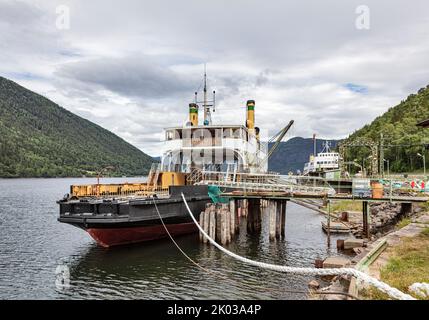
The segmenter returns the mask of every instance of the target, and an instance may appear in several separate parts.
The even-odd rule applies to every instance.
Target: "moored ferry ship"
[[[311,155],[308,163],[305,163],[303,173],[305,175],[313,175],[322,176],[328,178],[334,178],[334,176],[339,176],[340,170],[340,153],[331,151],[330,146],[327,140],[324,145],[323,150],[315,155]]]
[[[212,101],[207,101],[207,87],[206,76],[204,76],[204,99],[199,103],[196,93],[195,101],[189,105],[189,119],[184,126],[165,128],[164,151],[160,163],[152,165],[147,182],[141,183],[74,185],[70,187],[70,193],[58,202],[60,209],[59,221],[81,228],[86,231],[102,246],[107,247],[158,239],[167,236],[159,215],[172,235],[188,234],[197,230],[186,210],[181,197],[182,192],[195,216],[203,211],[208,203],[212,202],[207,185],[201,184],[201,176],[205,173],[239,173],[258,174],[267,173],[267,144],[260,141],[259,128],[255,127],[255,101],[249,100],[246,105],[246,120],[244,125],[218,125],[212,123],[211,113],[215,106],[215,92]],[[203,120],[200,124],[199,117],[200,109],[203,109]]]

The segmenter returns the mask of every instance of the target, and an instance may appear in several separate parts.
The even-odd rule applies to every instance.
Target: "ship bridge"
[[[238,171],[252,171],[257,169],[266,171],[266,168],[258,166],[266,156],[267,152],[267,143],[260,142],[257,136],[246,127],[241,125],[204,125],[202,126],[171,127],[165,129],[165,139],[162,162],[162,166],[169,171],[181,171],[187,172],[190,167],[197,167],[202,169],[217,170],[224,170],[226,165],[234,165]]]

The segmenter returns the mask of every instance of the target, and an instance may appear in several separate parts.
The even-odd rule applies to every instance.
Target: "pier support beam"
[[[211,205],[207,205],[205,210],[203,214],[204,214],[203,225],[203,230],[208,234],[210,233],[210,229],[209,231],[210,225],[210,217]],[[207,243],[208,241],[209,240],[205,237],[204,236],[203,243]]]
[[[260,202],[260,199],[254,199],[255,203],[254,206],[256,219],[255,220],[256,223],[255,227],[255,231],[257,232],[261,231],[262,225],[262,214]]]
[[[231,241],[231,214],[229,210],[229,208],[227,204],[223,204],[222,206],[224,217],[225,215],[225,231],[224,229],[225,235],[225,243],[230,243]]]
[[[238,229],[237,227],[238,223],[237,205],[236,200],[232,199],[231,199],[229,204],[229,208],[231,215],[231,236],[233,237],[236,233]]]
[[[227,220],[227,216],[224,211],[223,208],[220,208],[220,224],[221,228],[220,233],[220,242],[223,246],[224,245],[227,243],[227,234],[226,230]]]
[[[282,211],[283,201],[279,200],[277,201],[276,202],[276,237],[278,240],[281,236],[281,217]]]
[[[327,200],[327,244],[328,248],[330,248],[331,242],[331,207],[331,201],[329,200]]]
[[[276,202],[274,201],[268,201],[267,209],[268,213],[269,223],[269,237],[270,241],[274,241],[275,240],[276,232],[276,210],[277,212],[276,206]]]
[[[281,237],[284,238],[285,236],[285,232],[286,216],[287,204],[287,200],[282,200],[281,220]]]
[[[253,203],[252,201],[248,201],[247,210],[248,208],[247,217],[247,232],[249,233],[253,233],[254,231],[254,226]]]
[[[261,212],[260,199],[248,199],[248,204],[247,225],[247,230],[249,233],[258,232],[261,230]]]
[[[209,217],[209,235],[212,239],[216,239],[216,209],[214,205],[213,204],[210,208]]]
[[[204,229],[204,223],[205,211],[203,211],[200,213],[199,222],[200,226]],[[202,242],[204,238],[204,237],[201,231],[200,230],[199,236],[200,242]]]
[[[370,237],[370,214],[368,201],[364,201],[362,202],[363,208],[363,236],[369,239]]]
[[[243,217],[247,217],[248,215],[249,208],[249,204],[247,199],[243,199],[242,201],[241,199],[241,205],[242,203],[241,209],[241,213]]]
[[[221,243],[221,233],[222,227],[221,223],[222,215],[222,211],[220,207],[220,206],[217,205],[215,209],[216,223],[216,239],[215,237],[216,242]]]

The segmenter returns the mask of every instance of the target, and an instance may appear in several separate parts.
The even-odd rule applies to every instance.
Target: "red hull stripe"
[[[134,227],[128,228],[95,229],[91,228],[86,230],[97,242],[100,246],[107,247],[135,243],[154,240],[164,238],[168,236],[162,224],[155,226]],[[172,235],[180,235],[192,233],[199,231],[192,221],[191,223],[175,224],[167,225],[167,228]]]

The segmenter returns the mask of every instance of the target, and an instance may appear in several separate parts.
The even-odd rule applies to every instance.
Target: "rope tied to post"
[[[326,276],[332,275],[343,276],[351,276],[371,285],[393,298],[400,300],[416,300],[415,298],[377,279],[372,277],[365,273],[353,268],[332,268],[320,269],[304,267],[294,267],[271,264],[252,260],[241,256],[230,251],[220,245],[206,233],[197,221],[189,207],[183,192],[181,195],[187,210],[191,218],[202,234],[211,244],[224,253],[233,258],[244,263],[268,270],[303,275]]]

